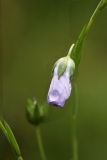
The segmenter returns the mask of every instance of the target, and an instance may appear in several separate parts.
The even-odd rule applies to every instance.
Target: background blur
[[[41,160],[40,154],[35,133],[34,127],[27,122],[25,115],[25,108],[27,104],[27,98],[31,98],[35,96],[40,103],[46,102],[46,98],[51,79],[51,71],[54,64],[58,59],[66,55],[72,43],[75,43],[83,27],[88,21],[99,2],[99,0],[92,0],[88,1],[84,0],[64,0],[60,1],[56,0],[6,0],[2,0],[1,6],[2,12],[2,54],[3,62],[2,60],[3,68],[3,115],[9,125],[10,125],[20,147],[24,160]],[[79,67],[79,77],[77,82],[79,99],[79,104],[77,122],[77,132],[79,155],[79,160],[107,160],[107,68],[107,6],[104,9],[96,19],[89,32],[86,39],[81,63]],[[63,109],[61,110],[55,107],[50,107],[50,117],[47,123],[41,125],[41,133],[46,154],[48,160],[72,160],[71,129],[71,109],[72,93],[70,98],[66,103]],[[14,160],[16,159],[7,140],[0,130],[0,160]]]

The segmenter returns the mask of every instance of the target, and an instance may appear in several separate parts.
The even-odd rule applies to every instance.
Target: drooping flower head
[[[62,108],[64,106],[65,102],[69,97],[71,93],[72,88],[71,81],[73,77],[75,68],[75,64],[73,60],[71,59],[69,55],[66,55],[68,56],[59,59],[55,64],[53,70],[53,76],[50,86],[48,93],[47,100],[48,104]]]

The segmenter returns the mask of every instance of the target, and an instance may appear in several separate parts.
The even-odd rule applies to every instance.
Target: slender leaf
[[[86,31],[86,24],[82,31],[74,47],[72,51],[71,57],[74,61],[76,65],[77,68],[79,64],[81,59],[83,48],[85,39]]]
[[[8,136],[9,140],[9,141],[14,152],[17,157],[20,157],[21,155],[21,153],[18,145],[13,133],[12,132],[12,131],[8,124],[4,121],[5,128],[7,131]]]

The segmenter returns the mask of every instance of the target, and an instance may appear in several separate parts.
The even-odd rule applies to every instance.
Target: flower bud
[[[41,119],[43,115],[43,106],[39,104],[38,103],[34,98],[33,102],[31,99],[28,99],[28,104],[26,110],[26,116],[29,122],[34,125],[38,125],[41,121]]]

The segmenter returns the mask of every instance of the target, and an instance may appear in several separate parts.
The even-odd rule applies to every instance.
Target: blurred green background
[[[27,122],[25,115],[25,108],[27,104],[27,98],[36,97],[41,103],[45,102],[51,79],[51,71],[56,60],[66,55],[72,43],[75,43],[83,27],[88,21],[94,10],[98,4],[100,0],[93,0],[89,1],[83,0],[64,0],[60,1],[56,0],[17,0],[2,0],[1,7],[2,19],[2,33],[3,81],[3,115],[6,120],[12,129],[20,147],[24,160],[41,160],[40,154],[35,133],[34,127]],[[77,83],[78,89],[79,104],[77,122],[77,132],[79,155],[79,160],[107,160],[107,82],[107,10],[107,6],[100,14],[92,26],[86,38],[82,59],[79,68],[79,75]],[[71,119],[71,111],[72,93],[70,98],[66,103],[63,109],[61,110],[55,107],[50,107],[50,115],[47,123],[41,125],[41,133],[46,154],[48,160],[72,160],[71,129],[72,124]],[[16,159],[3,133],[0,130],[0,160],[14,160]]]

